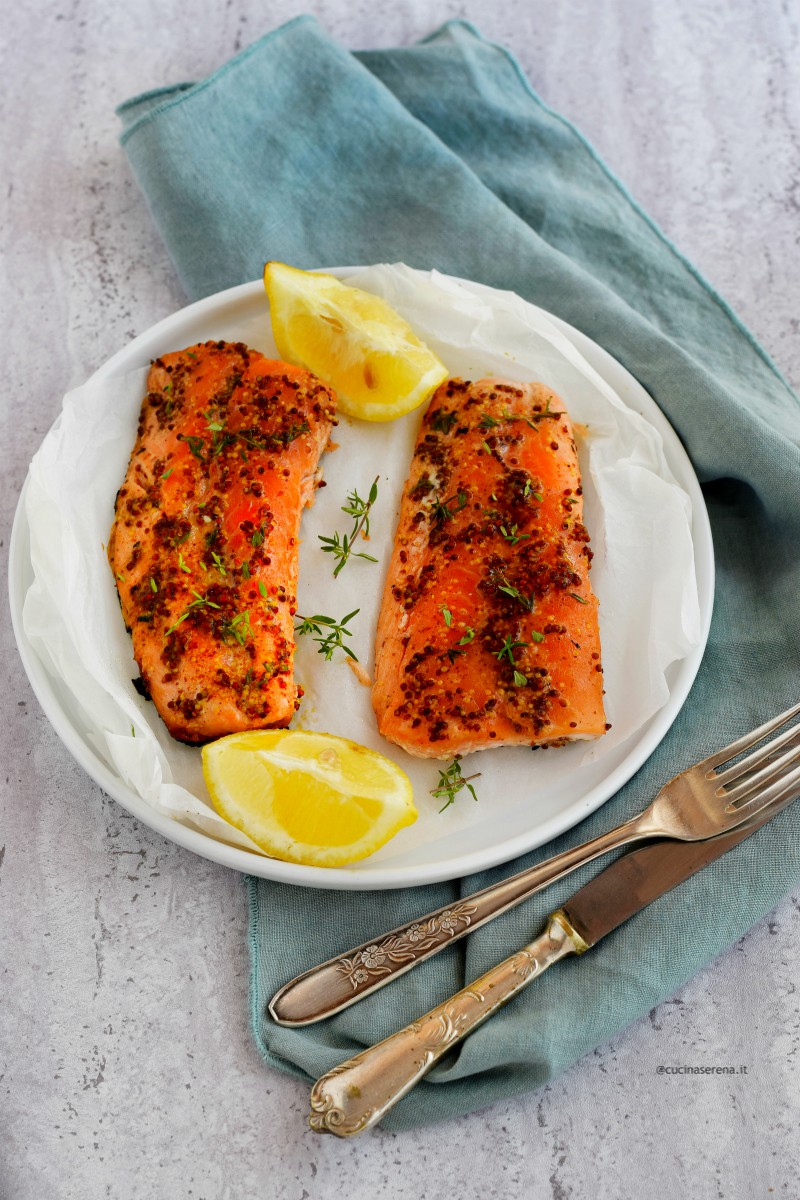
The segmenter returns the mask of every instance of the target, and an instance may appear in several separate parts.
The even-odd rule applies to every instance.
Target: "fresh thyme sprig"
[[[524,641],[514,641],[510,636],[506,636],[502,647],[498,652],[493,652],[498,661],[502,661],[506,657],[511,666],[515,666],[514,651],[519,648],[527,648],[531,643]]]
[[[533,490],[533,486],[532,482],[529,478],[524,485],[523,496],[526,497],[532,494],[534,498],[537,502],[542,503],[544,498],[541,492]]]
[[[165,636],[169,636],[180,624],[190,616],[192,611],[197,608],[206,607],[214,609],[220,609],[220,605],[201,595],[193,589],[191,589],[192,593],[196,598],[187,607],[178,619],[166,632]]]
[[[459,489],[456,495],[449,498],[443,501],[435,500],[431,509],[431,514],[434,520],[441,523],[452,518],[455,512],[461,511],[467,504],[468,496],[467,492]]]
[[[518,524],[514,524],[508,527],[501,525],[500,530],[501,534],[512,546],[516,546],[521,540],[529,538],[531,535],[527,533],[518,533],[519,528]]]
[[[357,538],[361,535],[366,538],[369,534],[370,512],[378,496],[378,477],[375,478],[366,500],[360,497],[355,489],[347,495],[347,502],[340,510],[353,518],[354,524],[352,531],[340,536],[336,531],[331,538],[318,534],[319,540],[323,543],[322,550],[333,554],[338,561],[332,573],[336,578],[351,556],[374,562],[379,560],[364,552],[355,552],[353,548]]]
[[[456,644],[441,654],[440,658],[448,657],[451,663],[455,662],[458,656],[465,653],[464,647],[472,642],[476,636],[474,628],[467,626],[464,634]]]
[[[299,623],[294,630],[297,635],[315,634],[313,640],[319,644],[319,653],[324,654],[326,661],[330,661],[335,650],[340,649],[354,661],[358,661],[357,656],[343,641],[343,637],[352,636],[352,631],[345,627],[348,621],[361,610],[357,609],[348,614],[339,621],[325,615],[316,615],[309,617],[304,617],[298,614]]]
[[[434,416],[431,423],[431,428],[436,431],[448,434],[453,426],[458,420],[458,413],[455,411],[447,411],[440,409]]]
[[[242,646],[245,645],[248,637],[253,637],[253,631],[250,622],[250,615],[249,610],[246,610],[221,623],[221,632],[224,640],[231,637]]]
[[[499,651],[493,652],[500,663],[505,657],[513,668],[513,680],[516,687],[525,687],[528,682],[527,676],[517,669],[514,657],[514,651],[519,648],[527,648],[531,643],[524,641],[514,641],[510,636],[506,636],[503,645]],[[533,633],[534,640],[543,640],[542,635]]]
[[[515,587],[507,583],[498,585],[498,591],[505,594],[518,601],[528,612],[533,611],[534,605],[534,596],[527,597]]]
[[[464,777],[461,768],[461,755],[456,755],[450,765],[445,769],[440,771],[438,785],[429,792],[437,799],[446,797],[446,802],[439,811],[442,812],[453,804],[458,793],[465,788],[469,791],[475,801],[478,799],[471,781],[481,776],[480,772]]]

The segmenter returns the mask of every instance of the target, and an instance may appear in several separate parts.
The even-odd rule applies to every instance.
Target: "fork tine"
[[[778,750],[782,750],[787,745],[789,749],[800,743],[800,725],[794,725],[775,738],[761,746],[745,758],[740,758],[739,762],[734,762],[733,766],[717,772],[709,772],[708,778],[725,787],[748,775],[752,775],[759,763],[776,761],[778,756]]]
[[[696,764],[696,768],[703,768],[709,771],[752,747],[771,733],[800,713],[800,702],[783,713],[743,736],[721,750]]]
[[[779,778],[792,763],[800,759],[800,736],[794,736],[793,743],[780,757],[771,757],[760,770],[754,772],[747,770],[734,777],[734,787],[719,787],[716,794],[720,797],[724,797],[730,804],[735,804],[763,786]],[[717,776],[721,785],[724,776]],[[800,731],[792,731],[797,735]],[[760,757],[765,757],[760,751]]]
[[[772,784],[739,805],[730,804],[726,806],[725,812],[740,817],[743,813],[747,813],[749,818],[766,808],[790,798],[794,794],[800,794],[800,766],[796,766],[794,770],[775,780]]]

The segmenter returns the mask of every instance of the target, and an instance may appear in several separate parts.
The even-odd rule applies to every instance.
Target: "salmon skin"
[[[402,504],[378,625],[373,703],[381,733],[414,756],[440,758],[501,745],[543,745],[599,736],[605,729],[597,602],[589,584],[590,542],[582,520],[582,488],[572,426],[559,396],[539,383],[516,384],[488,379],[473,383],[451,378],[438,388],[423,419]]]
[[[208,342],[157,358],[151,366],[135,444],[125,481],[118,493],[108,553],[143,684],[173,738],[195,745],[240,730],[287,726],[300,701],[293,670],[299,523],[303,507],[313,501],[320,457],[335,421],[336,396],[307,370],[268,359],[240,343]]]

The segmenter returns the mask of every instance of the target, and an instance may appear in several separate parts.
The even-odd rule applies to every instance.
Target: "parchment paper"
[[[601,760],[638,731],[669,698],[665,671],[700,642],[701,627],[690,525],[691,503],[666,464],[660,433],[623,403],[550,320],[514,295],[401,266],[381,266],[363,271],[349,281],[383,295],[408,320],[454,374],[473,379],[489,375],[544,382],[560,393],[578,429],[587,525],[595,554],[590,578],[599,599],[609,733],[601,739],[535,755],[521,748],[500,748],[470,756],[470,772],[479,770],[478,795],[491,798],[494,814],[537,786],[542,793],[585,763]],[[62,413],[31,464],[27,504],[34,581],[24,607],[25,634],[49,670],[67,683],[91,746],[128,786],[155,808],[229,843],[257,849],[211,808],[202,776],[199,751],[172,741],[152,705],[139,697],[130,682],[138,675],[105,552],[116,491],[124,479],[145,386],[146,369],[99,382],[92,381],[66,395]],[[402,492],[420,418],[420,411],[392,423],[372,424],[342,418],[334,437],[339,447],[323,457],[326,485],[302,519],[298,612],[341,616],[358,607],[351,645],[372,676],[374,631]],[[429,793],[439,777],[437,764],[413,759],[378,736],[368,693],[340,654],[327,663],[309,638],[300,638],[296,658],[296,676],[307,692],[293,725],[344,735],[389,755],[410,774],[420,815],[418,823],[401,834],[404,852],[484,820],[491,831],[492,814],[465,796],[443,814]],[[379,563],[352,560],[335,580],[332,557],[322,552],[318,535],[349,531],[351,521],[339,509],[354,486],[365,497],[376,474],[380,477],[368,551]],[[264,299],[264,334],[257,348],[274,355]]]

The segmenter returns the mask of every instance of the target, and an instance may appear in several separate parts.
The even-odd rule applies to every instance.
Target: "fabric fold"
[[[125,150],[188,294],[193,299],[260,275],[264,260],[276,258],[304,267],[404,261],[516,292],[579,327],[625,365],[654,397],[685,443],[705,490],[717,556],[717,598],[708,648],[693,691],[669,734],[632,782],[581,826],[514,863],[453,883],[394,892],[313,892],[260,880],[249,880],[253,1031],[265,1061],[309,1080],[422,1013],[536,934],[544,917],[599,869],[594,863],[328,1022],[298,1030],[281,1029],[269,1020],[265,1007],[277,986],[319,961],[611,827],[647,804],[670,776],[796,701],[800,643],[800,409],[796,397],[747,329],[635,202],[574,127],[541,103],[510,54],[486,41],[467,23],[450,22],[418,46],[350,54],[330,40],[312,19],[300,18],[263,38],[202,83],[162,89],[121,106]],[[665,999],[776,904],[800,879],[800,812],[796,807],[633,919],[584,957],[560,963],[476,1033],[388,1116],[385,1127],[399,1129],[454,1116],[544,1083]]]

